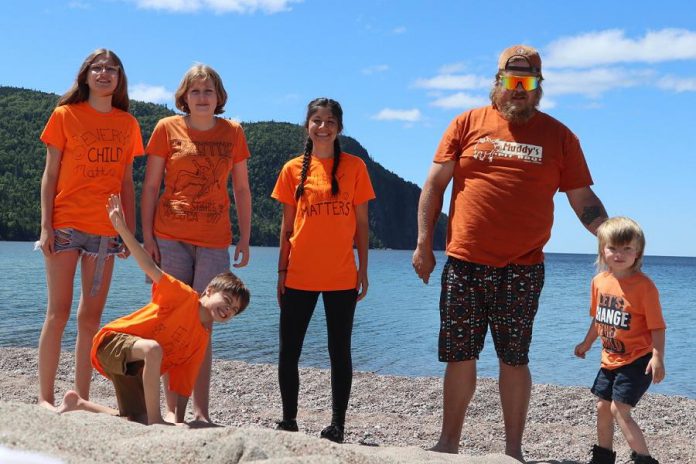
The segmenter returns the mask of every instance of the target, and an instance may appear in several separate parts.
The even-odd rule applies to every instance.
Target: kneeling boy
[[[168,372],[170,390],[179,394],[176,412],[176,422],[183,422],[187,400],[191,393],[208,345],[210,334],[204,326],[211,322],[227,322],[245,309],[251,295],[240,279],[230,272],[215,276],[201,296],[182,282],[163,272],[137,241],[126,225],[119,197],[111,195],[107,207],[110,220],[141,268],[154,282],[152,302],[131,314],[108,323],[95,335],[91,354],[92,364],[99,372],[113,382],[119,407],[118,411],[80,398],[75,391],[68,391],[58,412],[82,410],[115,414],[146,424],[164,423],[160,408],[160,376]]]

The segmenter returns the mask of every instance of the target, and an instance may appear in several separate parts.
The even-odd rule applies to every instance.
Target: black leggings
[[[322,293],[325,310],[328,338],[328,344],[331,366],[332,410],[332,423],[344,426],[352,380],[351,336],[357,297],[356,289],[333,291],[306,291],[287,288],[281,298],[280,325],[280,346],[278,368],[278,375],[283,407],[283,420],[296,419],[298,407],[299,379],[298,364],[305,335],[320,293]]]

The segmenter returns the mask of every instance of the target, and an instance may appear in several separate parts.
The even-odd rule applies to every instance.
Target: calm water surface
[[[437,359],[439,278],[444,260],[442,252],[437,255],[438,265],[428,286],[418,280],[410,265],[411,251],[370,250],[370,285],[367,297],[359,304],[356,312],[353,343],[354,366],[356,370],[410,376],[442,376],[443,366]],[[535,325],[530,365],[535,383],[590,386],[599,367],[600,345],[597,341],[585,360],[573,357],[573,347],[583,338],[589,324],[589,285],[594,272],[594,255],[547,254],[546,264],[547,276]],[[660,291],[665,318],[668,323],[666,357],[667,378],[662,384],[651,387],[650,391],[696,398],[696,386],[693,381],[696,353],[691,339],[696,333],[696,258],[646,257],[644,271],[654,280]],[[231,323],[215,326],[213,347],[215,357],[257,363],[275,363],[277,359],[278,331],[278,311],[275,293],[276,281],[277,248],[252,247],[249,267],[235,271],[251,289],[252,297],[250,307]],[[46,294],[43,257],[26,242],[0,242],[0,346],[36,347],[45,314]],[[103,318],[105,322],[131,312],[147,303],[150,290],[134,260],[118,260]],[[320,300],[306,338],[301,362],[303,366],[328,367],[325,322]],[[479,376],[497,377],[497,359],[489,336],[479,362]],[[72,316],[63,339],[63,349],[73,349],[76,326],[74,316],[80,289],[76,293]]]

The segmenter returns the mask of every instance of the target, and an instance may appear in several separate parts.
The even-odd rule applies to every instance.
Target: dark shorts
[[[119,414],[123,417],[138,420],[147,414],[145,403],[142,376],[143,361],[126,362],[134,344],[141,338],[123,333],[113,333],[106,336],[97,350],[97,357],[104,371],[112,382],[114,386],[118,404]]]
[[[507,365],[516,366],[529,364],[528,353],[531,342],[533,324],[544,282],[544,264],[526,265],[510,265],[500,268],[463,261],[450,257],[443,268],[440,310],[439,359],[443,362],[461,361],[477,359],[483,347],[488,327],[490,328],[498,358]]]
[[[592,393],[601,399],[607,401],[615,401],[635,407],[640,399],[648,389],[652,381],[652,374],[645,374],[645,371],[652,356],[651,352],[629,364],[612,370],[601,368],[597,375],[591,390]]]

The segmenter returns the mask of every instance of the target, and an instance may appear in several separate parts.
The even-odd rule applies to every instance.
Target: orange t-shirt
[[[156,126],[146,148],[146,154],[166,158],[164,183],[165,187],[157,207],[154,224],[154,232],[157,237],[186,242],[194,245],[212,248],[225,248],[231,245],[232,235],[229,213],[230,201],[227,188],[229,176],[234,164],[243,161],[250,156],[243,130],[239,123],[216,117],[217,124],[210,130],[200,131],[188,127],[183,116],[178,115],[161,119]]]
[[[113,332],[123,333],[157,341],[163,349],[164,353],[161,368],[161,374],[169,373],[169,388],[182,396],[190,396],[211,335],[200,322],[199,309],[199,295],[187,285],[167,274],[163,274],[159,283],[153,286],[152,301],[142,308],[128,315],[108,323],[94,337],[91,352],[91,363],[102,375],[106,376],[97,357],[97,351],[105,336]]]
[[[296,157],[285,164],[279,176],[271,196],[281,202],[297,206],[293,234],[290,240],[290,253],[285,286],[294,289],[316,291],[347,290],[355,287],[357,283],[357,271],[353,249],[356,226],[355,206],[375,198],[365,163],[359,157],[342,152],[336,176],[339,184],[339,193],[334,197],[331,193],[331,173],[333,166],[333,158],[322,159],[312,156],[304,187],[304,192],[298,204],[294,197],[296,188],[300,180],[303,156]]]
[[[644,274],[639,272],[620,280],[608,272],[602,272],[592,279],[590,314],[593,318],[603,345],[601,365],[607,369],[614,369],[626,365],[651,352],[653,348],[651,330],[666,328],[659,299],[659,293],[651,279]]]
[[[136,119],[128,113],[115,108],[107,113],[98,112],[86,102],[59,106],[52,113],[40,137],[41,141],[58,149],[62,152],[54,202],[52,222],[52,228],[73,228],[92,234],[108,236],[117,235],[108,217],[105,206],[109,195],[120,193],[126,167],[133,162],[134,157],[144,153],[140,128]]]
[[[507,122],[494,107],[488,106],[464,112],[452,121],[442,138],[434,157],[436,163],[455,161],[454,182],[450,207],[446,254],[458,259],[501,268],[511,263],[529,265],[543,262],[543,247],[549,239],[553,220],[553,197],[557,190],[566,191],[591,185],[592,180],[577,137],[561,123],[548,115],[538,112],[524,126],[514,126]]]

